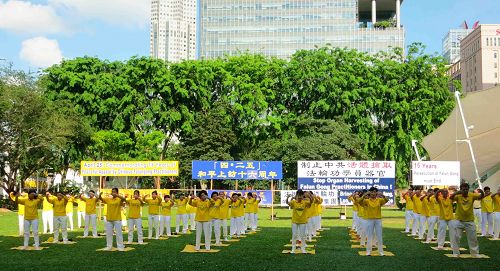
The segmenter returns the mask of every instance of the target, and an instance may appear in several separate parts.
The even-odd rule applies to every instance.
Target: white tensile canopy
[[[466,124],[469,128],[469,135],[477,165],[479,176],[490,174],[494,174],[486,180],[484,185],[489,185],[495,192],[500,184],[500,169],[495,174],[494,170],[500,168],[500,85],[493,88],[477,92],[469,93],[461,101]],[[432,133],[424,138],[422,144],[430,155],[430,159],[436,161],[461,161],[461,178],[471,183],[475,182],[476,175],[468,143],[465,140],[467,139],[458,103],[446,121]]]

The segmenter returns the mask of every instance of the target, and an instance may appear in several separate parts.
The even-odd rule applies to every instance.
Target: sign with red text
[[[460,161],[412,161],[412,184],[415,185],[438,186],[460,186]]]

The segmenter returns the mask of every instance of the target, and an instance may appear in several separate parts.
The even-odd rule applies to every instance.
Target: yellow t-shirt
[[[102,198],[102,200],[106,205],[107,211],[106,215],[106,219],[109,221],[121,221],[121,213],[122,201],[120,198],[116,197],[117,198]]]
[[[239,199],[237,199],[237,200],[233,202],[232,199],[230,204],[231,210],[231,217],[239,217],[243,215],[244,214],[240,214],[239,211],[242,210],[238,207],[243,204],[241,200]]]
[[[212,204],[213,204],[211,200],[207,199],[203,201],[199,199],[195,199],[197,200],[193,200],[188,203],[195,207],[197,207],[197,213],[196,211],[195,221],[202,222],[206,222],[210,221],[210,208]]]
[[[419,214],[421,214],[422,210],[422,203],[421,199],[417,195],[413,195],[412,197],[413,205],[413,209],[414,213]]]
[[[348,200],[352,202],[354,204],[352,205],[353,211],[359,212],[358,211],[358,203],[355,201],[353,196],[349,196],[348,199]]]
[[[439,199],[440,215],[440,219],[443,220],[450,221],[448,220],[453,220],[454,216],[453,211],[453,204],[451,199],[449,198],[444,199],[441,195]]]
[[[74,199],[70,199],[70,201],[69,199],[66,205],[66,214],[72,214],[74,210]]]
[[[412,199],[409,195],[405,195],[404,198],[406,202],[406,210],[412,210],[414,209],[414,205]]]
[[[131,199],[126,199],[126,203],[127,203],[129,207],[128,218],[132,219],[136,219],[141,218],[141,213],[142,203],[140,200],[133,198]]]
[[[161,215],[164,216],[170,216],[171,214],[171,208],[174,204],[175,203],[171,200],[167,201],[169,202],[162,202],[161,205]]]
[[[85,201],[81,200],[82,199],[77,199],[78,209],[77,207],[78,212],[85,212],[86,205]]]
[[[289,202],[289,205],[292,210],[292,223],[297,224],[306,224],[308,221],[308,219],[306,211],[307,208],[311,206],[309,201],[301,200],[300,202],[294,199],[293,200]]]
[[[209,213],[211,219],[220,219],[220,207],[222,204],[222,199],[213,200],[211,199],[209,200],[213,203],[212,204],[210,208]]]
[[[388,202],[388,198],[377,198],[373,199],[364,199],[363,201],[363,205],[365,209],[365,219],[380,219],[382,218],[381,213],[381,206]]]
[[[491,213],[494,211],[493,200],[490,193],[490,195],[486,196],[481,199],[481,210],[482,212]]]
[[[500,212],[500,195],[497,194],[493,199],[494,199],[494,207],[495,207],[494,211],[496,212]]]
[[[478,199],[480,198],[480,194],[469,192],[467,198],[463,197],[463,195],[456,195],[453,200],[457,202],[456,215],[456,219],[462,221],[474,221],[473,206],[473,201]]]
[[[187,213],[186,206],[189,200],[187,197],[182,200],[178,199],[175,200],[175,204],[177,205],[177,214],[182,215],[180,214],[185,214]]]
[[[38,197],[32,200],[26,197],[27,198],[18,198],[18,203],[23,205],[25,209],[24,210],[24,219],[27,220],[33,220],[38,219],[38,208],[40,204],[43,200],[43,197],[39,194]]]
[[[430,216],[430,214],[429,201],[427,197],[425,197],[421,200],[422,202],[421,216],[422,215],[428,217]]]
[[[195,214],[196,212],[196,207],[194,207],[188,204],[186,204],[186,213],[189,214]]]
[[[85,203],[85,212],[87,215],[96,214],[96,207],[97,199],[96,197],[90,198],[88,198],[82,197],[82,201],[86,202]]]
[[[25,213],[25,208],[24,204],[22,204],[19,200],[18,202],[18,215],[24,215]],[[15,201],[15,197],[11,191],[10,196],[11,200],[14,201]],[[26,196],[21,196],[17,199],[28,199],[28,197]]]
[[[159,197],[155,198],[157,199],[146,199],[143,201],[147,203],[149,207],[148,209],[148,213],[151,215],[159,215],[160,213],[160,208],[159,208],[162,201],[163,200]]]
[[[361,198],[357,198],[356,200],[355,198],[355,202],[358,204],[358,217],[363,218],[364,220],[365,216],[365,209],[363,205],[362,204],[362,200]]]
[[[428,204],[430,216],[439,216],[440,214],[440,208],[439,204],[436,199],[434,195],[429,197],[429,201]]]
[[[229,217],[229,211],[230,205],[232,201],[230,199],[224,198],[226,199],[222,199],[222,203],[220,207],[220,219],[228,219]]]
[[[48,202],[47,197],[44,197],[42,209],[44,211],[53,211],[53,206],[52,204]]]
[[[244,213],[254,213],[254,206],[255,198],[247,198],[245,209]]]
[[[313,215],[313,204],[309,199],[305,198],[301,201],[305,201],[307,202],[307,206],[304,209],[305,217],[306,215],[307,219],[311,218]]]
[[[316,196],[316,200],[315,198],[317,204],[316,205],[316,214],[317,216],[321,215],[322,211],[322,206],[323,200],[322,198],[318,196],[317,198]]]
[[[67,200],[64,196],[60,201],[57,197],[51,197],[47,199],[52,205],[53,203],[54,212],[54,216],[66,216],[66,208]]]

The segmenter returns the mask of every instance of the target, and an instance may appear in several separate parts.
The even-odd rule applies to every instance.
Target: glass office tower
[[[400,7],[403,0],[199,0],[198,7],[200,27],[198,52],[199,58],[210,58],[219,57],[225,54],[231,55],[246,51],[261,53],[270,56],[285,58],[290,56],[299,49],[311,49],[329,44],[335,47],[346,47],[370,53],[388,50],[392,47],[404,47],[404,30],[400,22]]]

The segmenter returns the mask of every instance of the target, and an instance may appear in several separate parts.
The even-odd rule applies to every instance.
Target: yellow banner
[[[80,174],[82,176],[179,176],[179,161],[81,161]]]
[[[164,194],[165,195],[170,195],[170,190],[168,189],[119,189],[119,194],[126,197],[131,198],[133,195],[135,190],[139,190],[140,192],[140,196],[150,195],[151,196],[152,191],[157,191],[159,196],[163,199]],[[105,197],[106,196],[111,194],[111,189],[101,189],[101,193],[103,193]]]

